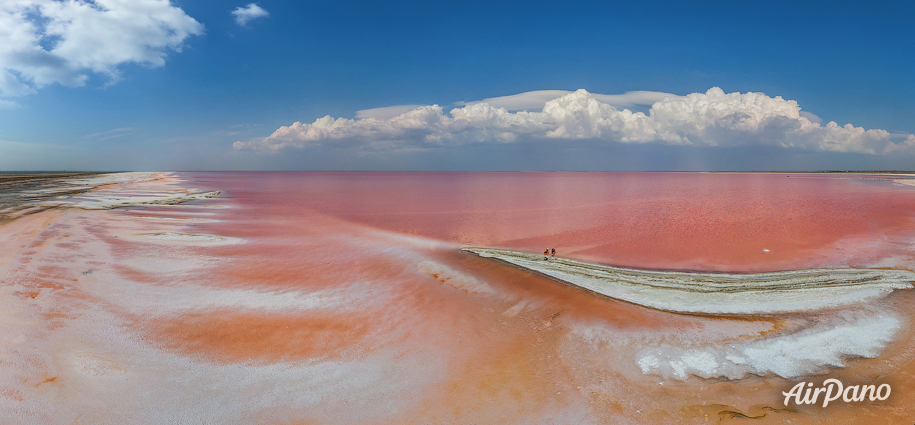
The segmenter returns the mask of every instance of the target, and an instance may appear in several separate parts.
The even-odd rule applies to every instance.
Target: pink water
[[[496,246],[538,252],[545,247],[557,247],[561,255],[632,267],[709,270],[756,271],[846,265],[866,266],[893,254],[892,240],[903,240],[914,231],[915,191],[886,181],[840,176],[765,174],[629,173],[256,173],[248,174],[222,174],[210,185],[225,189],[232,199],[258,207],[249,213],[288,217],[316,213],[389,231],[466,245]]]
[[[734,414],[807,422],[850,421],[874,416],[910,422],[914,343],[909,291],[898,292],[869,308],[893,313],[903,328],[871,358],[846,359],[843,368],[821,364],[814,379],[884,380],[893,384],[895,399],[869,405],[783,411],[780,393],[806,377],[750,376],[740,380],[656,377],[637,364],[646,349],[667,353],[669,348],[718,347],[754,340],[801,323],[825,322],[846,313],[828,312],[796,317],[724,318],[677,315],[596,297],[543,278],[458,251],[465,244],[539,252],[553,246],[561,256],[631,267],[747,272],[818,267],[883,267],[915,270],[915,188],[880,179],[814,175],[643,173],[178,173],[162,185],[224,192],[217,198],[180,205],[105,211],[57,210],[12,222],[1,264],[10,316],[0,336],[17,344],[3,355],[8,378],[0,384],[0,413],[49,422],[401,423],[700,423]]]

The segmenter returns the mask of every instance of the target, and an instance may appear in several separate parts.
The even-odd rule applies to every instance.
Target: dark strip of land
[[[65,185],[66,180],[87,178],[108,173],[100,172],[0,172],[0,224],[10,221],[16,217],[41,211],[48,208],[37,206],[39,202],[62,196],[70,196],[88,191],[91,188]]]
[[[81,177],[87,177],[107,173],[93,172],[0,172],[0,186],[24,183],[41,182],[58,179]]]

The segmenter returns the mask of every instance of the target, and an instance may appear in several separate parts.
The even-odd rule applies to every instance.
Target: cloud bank
[[[456,105],[463,106],[484,103],[497,108],[504,108],[511,111],[526,110],[540,110],[549,101],[575,92],[564,90],[538,90],[513,95],[489,98],[477,101],[467,102],[457,102]],[[596,94],[590,94],[598,101],[617,107],[631,107],[639,105],[651,105],[667,97],[678,97],[674,94],[652,91],[630,91],[623,94],[614,95]]]
[[[424,105],[395,105],[392,106],[360,110],[356,112],[356,119],[376,118],[383,120],[389,119],[422,107]]]
[[[234,15],[236,23],[242,26],[246,26],[249,21],[257,18],[270,16],[268,12],[254,3],[251,3],[244,7],[237,7],[234,11],[230,12]]]
[[[461,102],[456,102],[455,105],[464,106],[480,104],[484,103],[497,108],[503,108],[509,111],[530,110],[542,110],[548,101],[573,93],[572,91],[562,90],[538,90],[513,95],[488,98],[479,101]],[[642,105],[651,105],[660,100],[667,97],[676,97],[676,95],[668,93],[651,91],[632,91],[617,95],[591,94],[594,98],[601,102],[617,107],[630,107]],[[361,110],[357,111],[355,118],[360,119],[370,118],[389,119],[423,106],[424,105],[398,105]]]
[[[529,92],[521,95],[490,99],[496,106],[486,101],[471,102],[446,114],[439,105],[419,106],[393,116],[379,117],[366,114],[360,119],[323,117],[310,124],[297,123],[281,127],[267,138],[234,142],[234,149],[274,152],[290,148],[329,147],[356,149],[364,151],[419,150],[455,145],[489,143],[504,144],[540,140],[592,140],[596,143],[657,144],[713,147],[756,146],[881,155],[894,153],[915,154],[915,136],[907,135],[903,138],[880,129],[867,130],[848,124],[841,126],[834,122],[822,125],[815,115],[803,113],[796,101],[754,93],[726,93],[717,86],[706,92],[677,96],[654,92],[629,92],[623,95],[595,95],[581,89],[574,92],[552,91]],[[653,102],[647,114],[623,109],[608,102]],[[523,105],[533,105],[547,93],[559,95],[545,102],[540,112],[509,111]]]
[[[84,86],[91,73],[106,75],[113,83],[119,79],[118,66],[125,63],[135,63],[153,67],[163,66],[168,51],[180,51],[185,40],[190,36],[202,34],[204,26],[166,0],[5,0],[0,3],[0,97],[7,98],[31,94],[41,87],[56,83],[71,87]]]

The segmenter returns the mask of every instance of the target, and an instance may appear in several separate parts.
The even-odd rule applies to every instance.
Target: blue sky
[[[0,95],[0,169],[468,169],[605,169],[609,170],[764,169],[836,169],[913,168],[915,121],[915,39],[908,24],[915,9],[910,2],[884,2],[878,7],[861,2],[499,2],[256,2],[259,12],[242,26],[232,13],[250,2],[144,0],[146,9],[117,0],[61,3],[55,0],[15,0],[1,12],[38,35],[32,45],[0,29],[0,45],[19,46],[0,53],[0,65],[19,81]],[[565,90],[550,116],[524,115],[509,107],[494,119],[491,110],[466,110],[464,122],[450,111],[475,101],[540,90]],[[55,17],[65,23],[69,13],[104,13],[127,7],[136,16],[107,34],[96,24],[51,35]],[[396,105],[439,105],[442,109],[409,115],[399,121],[379,116],[375,123],[343,122],[316,124],[321,117],[356,118],[357,111]],[[666,116],[659,104],[605,104],[598,95],[616,95],[636,90],[669,94]],[[159,36],[135,24],[147,14],[161,13]],[[21,52],[39,52],[48,65],[40,69]],[[624,109],[646,114],[647,121],[619,114]],[[842,127],[849,123],[863,130],[883,130],[862,135]],[[705,109],[730,108],[709,121]],[[523,108],[538,115],[543,102]],[[790,101],[806,114],[800,120]],[[570,115],[578,121],[556,124]],[[840,128],[825,129],[834,120]]]

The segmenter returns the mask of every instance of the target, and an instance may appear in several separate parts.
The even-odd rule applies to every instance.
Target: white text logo
[[[841,399],[845,402],[857,402],[864,401],[866,397],[869,401],[885,400],[889,397],[891,389],[889,384],[883,384],[879,386],[871,385],[856,385],[845,387],[842,382],[836,379],[828,379],[823,382],[821,387],[813,388],[813,383],[801,382],[794,386],[790,392],[781,392],[785,397],[784,405],[788,407],[789,401],[793,398],[796,405],[807,404],[816,404],[821,393],[823,393],[823,407],[826,407],[829,403]]]

